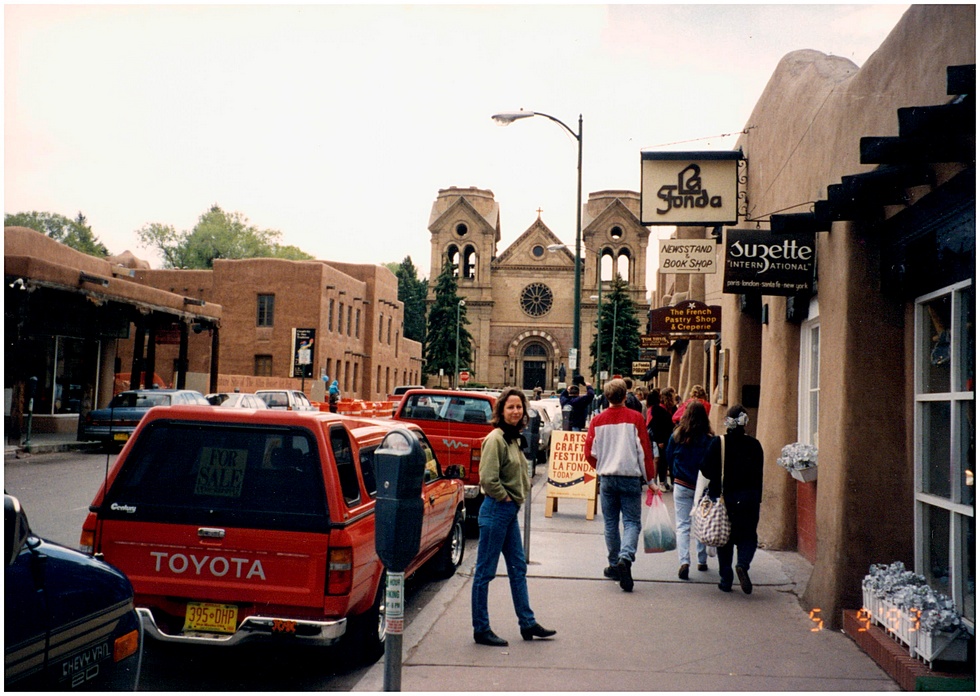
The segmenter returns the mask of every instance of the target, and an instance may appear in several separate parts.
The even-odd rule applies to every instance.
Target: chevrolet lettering
[[[420,499],[424,535],[405,572],[411,574],[430,563],[437,578],[452,575],[463,559],[465,511],[463,483],[439,461],[421,429],[414,425],[321,412],[290,409],[223,409],[176,406],[150,410],[138,425],[95,497],[83,526],[81,546],[126,573],[135,588],[135,606],[148,636],[159,641],[232,648],[245,642],[267,641],[338,648],[349,665],[375,660],[385,651],[385,568],[376,549],[376,500],[380,479],[375,475],[374,452],[394,427],[403,428],[429,456]]]

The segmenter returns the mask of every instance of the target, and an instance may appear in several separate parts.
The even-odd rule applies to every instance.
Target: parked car
[[[483,497],[480,481],[479,468],[482,440],[494,429],[490,422],[496,398],[486,393],[431,389],[409,390],[402,398],[393,415],[393,421],[416,424],[420,427],[434,447],[437,458],[446,464],[462,467],[468,518],[476,521]]]
[[[205,396],[208,402],[213,406],[228,408],[267,409],[268,407],[265,401],[255,394],[235,392],[229,393],[212,393]]]
[[[538,443],[537,462],[547,462],[548,456],[550,449],[550,441],[553,428],[552,422],[549,415],[539,404],[541,402],[529,402],[529,411],[534,414],[539,418],[538,433]]]
[[[318,411],[317,407],[313,405],[305,393],[299,390],[258,390],[254,393],[266,403],[267,407],[271,409],[275,409],[295,411]]]
[[[107,407],[90,411],[79,418],[77,441],[98,441],[107,446],[120,446],[126,443],[140,421],[149,409],[155,406],[188,405],[210,405],[202,393],[193,390],[152,389],[148,390],[127,390],[115,395],[110,401]]]
[[[462,562],[465,543],[463,490],[458,471],[442,466],[422,431],[415,425],[316,412],[175,407],[150,411],[123,450],[94,499],[82,530],[81,549],[103,557],[128,575],[136,591],[136,605],[148,635],[161,641],[230,647],[248,641],[273,640],[320,646],[345,643],[352,659],[375,659],[382,654],[385,638],[385,568],[375,549],[375,450],[396,426],[410,431],[427,457],[422,493],[423,527],[419,550],[404,572],[410,576],[428,562],[439,576],[450,576]]]
[[[143,647],[141,623],[134,607],[134,591],[124,574],[106,563],[35,536],[29,526],[26,514],[15,497],[4,495],[5,534],[4,634],[5,664],[4,690],[13,691],[35,690],[40,691],[82,689],[133,691],[137,686]]]
[[[549,398],[529,401],[529,407],[538,411],[542,418],[540,436],[540,442],[542,453],[539,461],[546,462],[550,452],[550,441],[553,430],[562,430],[562,409],[558,398]]]

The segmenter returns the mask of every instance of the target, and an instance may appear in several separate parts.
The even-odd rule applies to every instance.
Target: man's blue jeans
[[[474,632],[485,632],[491,630],[488,611],[488,588],[496,573],[500,555],[504,555],[512,597],[520,628],[530,628],[537,623],[530,606],[526,578],[527,567],[522,538],[517,518],[520,506],[513,502],[500,502],[486,495],[481,506],[478,517],[480,532],[472,589],[472,620]]]
[[[609,565],[614,566],[621,558],[634,563],[641,526],[641,499],[643,480],[639,477],[611,476],[600,476],[600,496],[604,521],[604,533],[608,554]],[[620,530],[620,515],[622,519],[623,532],[621,537]]]
[[[691,512],[694,502],[695,490],[686,487],[675,483],[673,490],[673,497],[675,509],[676,527],[676,539],[680,565],[686,564],[690,565]],[[696,545],[698,563],[707,564],[707,547],[701,542],[697,540]]]

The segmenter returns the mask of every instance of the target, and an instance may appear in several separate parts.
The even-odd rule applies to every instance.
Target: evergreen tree
[[[601,321],[601,332],[590,346],[590,354],[592,358],[591,370],[594,374],[599,375],[599,367],[608,371],[610,377],[616,373],[625,377],[631,375],[633,361],[637,359],[640,346],[640,322],[635,305],[630,298],[627,291],[627,283],[617,274],[611,283],[613,291],[602,296]],[[601,352],[601,361],[597,359],[597,350]],[[611,349],[615,344],[615,352]],[[610,364],[610,358],[615,362]]]
[[[108,256],[108,251],[104,244],[95,236],[84,215],[80,211],[74,220],[59,214],[33,211],[28,213],[5,214],[4,227],[15,226],[25,227],[36,230],[65,245],[87,254],[102,258]]]
[[[460,306],[461,299],[457,293],[458,287],[453,265],[447,261],[436,281],[434,303],[429,311],[424,354],[426,362],[425,367],[426,374],[438,374],[441,367],[446,374],[452,375],[456,366],[457,350],[457,334],[459,339],[458,350],[458,363],[460,370],[469,367],[472,357],[471,348],[472,336],[464,327],[470,323],[467,318],[465,305]],[[457,326],[457,312],[460,320]]]
[[[418,341],[424,345],[426,333],[426,301],[427,283],[426,279],[419,279],[417,270],[410,257],[406,256],[404,260],[393,269],[398,281],[398,299],[404,303],[404,323],[403,334],[406,338]]]

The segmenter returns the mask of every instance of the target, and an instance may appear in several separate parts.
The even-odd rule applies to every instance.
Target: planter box
[[[877,598],[869,590],[862,588],[864,607],[872,621],[908,647],[910,656],[917,656],[931,667],[933,662],[938,659],[954,662],[961,662],[968,660],[968,649],[969,635],[962,630],[929,632],[919,628],[917,618],[886,600]]]
[[[968,660],[968,635],[962,629],[951,631],[938,631],[934,632],[916,631],[913,635],[913,648],[920,658],[931,666],[933,661],[940,658],[945,661],[961,662]]]
[[[792,477],[804,483],[815,481],[817,478],[817,466],[801,469],[794,469],[789,471]]]

